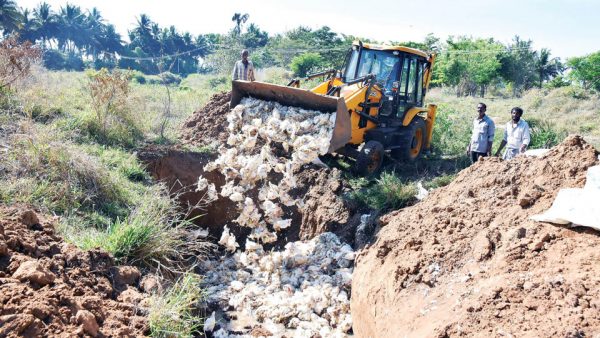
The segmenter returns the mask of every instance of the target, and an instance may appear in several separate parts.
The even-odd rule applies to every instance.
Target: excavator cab
[[[399,160],[414,161],[425,151],[430,148],[436,109],[435,105],[424,106],[424,100],[428,88],[435,56],[416,49],[400,46],[385,46],[355,42],[348,52],[341,70],[332,70],[310,75],[306,79],[322,76],[327,79],[310,90],[300,89],[300,79],[294,79],[286,87],[258,82],[233,81],[231,107],[237,105],[243,96],[251,96],[265,100],[274,100],[284,105],[298,106],[303,108],[319,110],[325,113],[336,113],[336,121],[330,145],[329,152],[342,154],[355,159],[354,172],[367,176],[377,173],[381,167],[384,156],[388,154]]]

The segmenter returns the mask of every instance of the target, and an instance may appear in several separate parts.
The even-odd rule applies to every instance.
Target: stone
[[[19,268],[15,272],[12,277],[21,281],[28,281],[37,284],[41,286],[53,283],[55,278],[54,274],[50,271],[42,266],[39,262],[34,260],[29,260],[31,261],[26,261],[20,264]]]
[[[111,269],[113,276],[113,280],[116,285],[132,285],[136,283],[140,279],[141,275],[140,271],[136,268],[131,266],[119,266]]]
[[[96,319],[93,314],[89,311],[85,310],[79,310],[76,315],[76,322],[80,325],[84,332],[94,337],[98,335],[99,326],[98,325]]]

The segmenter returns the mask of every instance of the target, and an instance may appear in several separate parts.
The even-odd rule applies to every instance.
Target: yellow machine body
[[[368,131],[379,126],[376,122],[380,113],[381,101],[385,97],[382,83],[365,81],[354,82],[350,81],[344,82],[340,72],[336,71],[326,80],[310,90],[298,88],[300,84],[299,80],[292,81],[288,87],[260,82],[233,81],[231,107],[237,105],[243,97],[249,96],[269,101],[276,101],[284,105],[301,107],[307,109],[317,110],[327,113],[336,113],[336,120],[333,134],[330,144],[329,152],[335,152],[348,145],[359,145],[365,141],[365,136]],[[355,42],[352,50],[390,51],[394,53],[404,53],[403,55],[415,55],[426,61],[428,66],[424,68],[422,76],[423,95],[422,102],[429,85],[431,77],[431,71],[435,58],[435,54],[428,54],[422,51],[402,46],[385,46]],[[413,106],[407,107],[401,120],[402,126],[408,127],[417,115],[425,121],[425,129],[423,141],[419,146],[428,149],[431,145],[432,132],[435,121],[436,105],[429,105],[425,107]],[[338,89],[335,93],[331,92],[332,88]]]

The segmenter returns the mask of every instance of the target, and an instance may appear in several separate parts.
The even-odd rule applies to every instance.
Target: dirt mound
[[[218,192],[226,182],[224,176],[217,171],[205,172],[203,167],[217,156],[213,154],[197,153],[169,148],[162,149],[154,147],[141,152],[137,155],[147,166],[148,170],[156,180],[164,181],[183,207],[200,206],[190,213],[190,218],[195,218],[194,223],[203,228],[208,228],[211,238],[218,239],[221,235],[226,224],[242,245],[252,229],[238,226],[234,221],[239,215],[235,202],[221,196],[209,206],[203,207],[201,201],[206,191],[196,191],[198,179],[201,175],[215,185]],[[281,247],[290,241],[311,239],[324,232],[334,232],[343,242],[352,243],[354,239],[354,229],[360,222],[359,215],[355,215],[353,208],[348,201],[342,198],[343,193],[349,189],[342,184],[340,171],[336,169],[329,169],[308,165],[301,168],[297,175],[297,187],[291,191],[292,198],[302,198],[304,202],[303,208],[293,207],[284,208],[285,216],[292,219],[292,226],[283,230],[275,246]],[[250,194],[257,200],[257,190]]]
[[[227,125],[226,115],[230,111],[229,104],[231,97],[231,92],[222,92],[212,96],[209,101],[204,107],[193,113],[183,124],[181,132],[181,139],[183,143],[202,145],[207,145],[212,144],[216,141],[217,143],[222,144],[226,142],[229,135],[226,129]]]
[[[49,336],[72,336],[85,334],[96,337],[113,336],[142,336],[147,330],[147,324],[137,304],[145,297],[132,285],[139,279],[139,271],[132,267],[115,267],[112,258],[106,253],[98,250],[82,251],[71,245],[64,242],[56,235],[52,224],[44,219],[40,220],[34,212],[15,209],[0,208],[0,337],[24,336],[28,337]]]
[[[462,171],[449,186],[433,191],[428,198],[414,206],[386,215],[382,220],[383,225],[374,244],[364,250],[357,259],[353,277],[351,307],[355,333],[360,337],[437,336],[556,336],[579,337],[600,334],[600,233],[587,229],[561,227],[529,220],[529,216],[540,213],[549,208],[560,188],[584,186],[586,169],[598,163],[597,152],[579,137],[570,137],[541,158],[520,157],[506,162],[496,158],[486,159]]]

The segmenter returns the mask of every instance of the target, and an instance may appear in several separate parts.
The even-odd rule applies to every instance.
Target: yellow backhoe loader
[[[356,159],[354,169],[356,173],[367,176],[376,173],[381,168],[383,159],[386,153],[399,160],[413,161],[431,147],[431,141],[437,106],[430,104],[425,108],[424,101],[431,77],[435,56],[416,49],[400,46],[385,46],[354,42],[347,55],[342,70],[331,70],[308,76],[305,80],[323,76],[326,80],[311,90],[300,89],[300,80],[294,79],[286,86],[275,85],[261,82],[233,81],[232,88],[231,108],[235,107],[243,97],[250,96],[259,99],[278,102],[283,105],[294,106],[331,113],[336,112],[335,126],[330,144],[329,153],[337,153]]]

